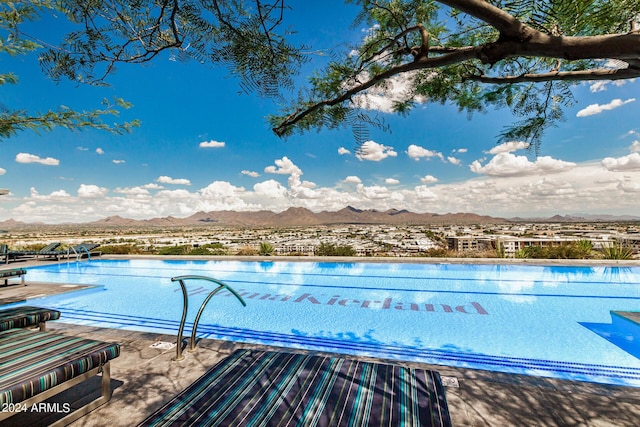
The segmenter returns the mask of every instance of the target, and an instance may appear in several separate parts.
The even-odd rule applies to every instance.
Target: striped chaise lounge
[[[60,319],[60,311],[51,309],[31,306],[21,306],[0,310],[0,331],[3,331],[15,328],[22,328],[34,326],[39,326],[40,331],[45,331],[46,327],[45,321]]]
[[[281,426],[285,425],[334,427],[343,426],[451,426],[444,390],[439,374],[435,371],[316,355],[250,350],[238,350],[217,364],[191,385],[143,421],[138,427],[158,426]]]
[[[0,407],[8,409],[0,412],[0,422],[24,410],[28,410],[37,404],[102,372],[101,396],[57,420],[52,426],[65,426],[111,399],[110,369],[109,360],[119,356],[120,350],[119,345],[59,334],[23,329],[12,329],[0,332]]]
[[[8,280],[12,278],[21,278],[21,284],[26,286],[24,278],[27,272],[27,269],[17,268],[12,269],[4,269],[0,270],[0,279],[4,281],[4,286],[9,286]]]

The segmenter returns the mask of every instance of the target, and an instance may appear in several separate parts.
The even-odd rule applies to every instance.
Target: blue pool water
[[[214,277],[225,282],[243,295],[248,305],[244,308],[227,292],[222,292],[209,303],[198,328],[198,336],[372,356],[395,359],[640,387],[640,326],[612,317],[611,311],[640,311],[640,267],[571,267],[549,266],[375,263],[254,262],[227,261],[94,260],[28,268],[28,280],[101,285],[97,290],[76,292],[39,299],[36,304],[62,310],[65,322],[176,334],[183,306],[180,287],[171,277],[188,274]],[[214,284],[204,281],[187,281],[191,301],[188,319],[193,321],[196,311]]]

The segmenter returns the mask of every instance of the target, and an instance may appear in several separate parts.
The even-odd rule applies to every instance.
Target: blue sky
[[[100,107],[102,98],[122,97],[135,105],[119,119],[139,119],[143,125],[132,133],[120,136],[92,130],[74,133],[61,129],[39,134],[28,131],[0,142],[0,188],[8,188],[11,194],[0,196],[0,220],[55,223],[92,221],[112,215],[139,219],[172,216],[184,217],[199,211],[234,210],[285,210],[291,206],[333,211],[349,205],[363,209],[406,209],[416,212],[470,212],[504,217],[567,214],[636,214],[640,211],[640,81],[585,83],[576,90],[577,104],[566,110],[567,121],[546,134],[537,156],[520,141],[497,145],[496,138],[503,126],[514,119],[508,111],[491,111],[469,117],[448,106],[421,104],[406,118],[384,113],[385,99],[376,100],[392,132],[372,129],[365,156],[355,154],[356,144],[349,129],[315,132],[279,140],[270,130],[264,117],[277,111],[277,105],[271,100],[244,93],[225,69],[213,69],[193,62],[177,62],[166,56],[144,66],[120,66],[106,88],[80,86],[67,82],[53,84],[40,72],[35,55],[31,56],[1,59],[2,72],[11,71],[20,77],[20,84],[0,87],[2,104],[41,112],[59,105],[88,110]],[[337,1],[296,3],[290,21],[299,31],[298,37],[319,50],[362,38],[365,28],[350,29],[354,10]],[[324,58],[315,54],[304,72],[308,72]],[[40,28],[56,29],[56,22],[47,21]],[[403,81],[399,78],[395,87],[401,92]]]

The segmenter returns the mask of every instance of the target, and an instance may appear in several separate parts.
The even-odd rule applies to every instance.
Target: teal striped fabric
[[[14,328],[21,328],[31,326],[36,326],[41,322],[45,322],[51,320],[56,320],[60,318],[60,312],[56,310],[52,310],[44,308],[29,306],[21,306],[23,307],[18,307],[0,310],[0,331],[3,331]]]
[[[139,427],[180,426],[235,426],[414,426],[451,426],[444,390],[438,373],[434,371],[408,368],[395,365],[365,362],[334,357],[253,350],[239,350],[217,364],[204,375],[140,424]]]
[[[104,364],[108,361],[120,355],[120,345],[46,332],[42,332],[23,329],[13,329],[0,332],[0,404],[18,403]]]

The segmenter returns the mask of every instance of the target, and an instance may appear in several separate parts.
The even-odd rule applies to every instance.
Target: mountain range
[[[479,215],[471,213],[449,213],[445,214],[427,213],[415,213],[404,210],[391,209],[386,211],[370,210],[363,210],[348,206],[338,211],[313,212],[305,208],[293,207],[278,213],[264,210],[248,212],[244,211],[226,211],[198,212],[182,219],[172,216],[142,220],[131,219],[118,216],[112,216],[92,222],[77,224],[86,226],[159,227],[210,225],[253,227],[286,226],[305,226],[347,224],[386,224],[390,225],[411,224],[415,225],[438,224],[493,224],[513,222],[584,222],[640,221],[640,217],[632,216],[590,215],[584,214],[548,217],[544,218],[503,218]],[[1,228],[10,228],[28,225],[46,225],[44,224],[29,224],[11,219],[0,222]]]
[[[303,226],[345,224],[470,224],[481,224],[505,222],[504,219],[465,213],[447,214],[443,215],[430,213],[414,213],[404,210],[391,209],[386,211],[368,210],[362,210],[351,207],[332,212],[327,211],[313,212],[305,208],[293,207],[278,213],[264,210],[248,212],[228,211],[199,212],[184,218],[168,217],[145,220],[134,220],[114,216],[90,223],[96,225],[109,225],[132,226],[138,225],[161,226],[213,225],[240,226]]]

